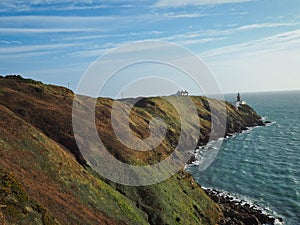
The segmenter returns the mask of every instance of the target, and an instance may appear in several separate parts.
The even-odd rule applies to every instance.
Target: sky
[[[124,45],[140,41],[156,41],[169,42],[182,47],[192,52],[204,61],[212,73],[220,89],[224,93],[288,90],[300,90],[300,0],[141,0],[137,1],[129,0],[79,0],[75,1],[67,0],[63,1],[57,0],[1,0],[0,5],[0,75],[16,74],[42,81],[42,82],[67,86],[75,90],[86,71],[96,61],[112,50]],[[197,90],[192,87],[183,79],[179,79],[180,85],[166,84],[172,79],[175,83],[179,75],[170,68],[164,70],[164,79],[160,81],[156,79],[148,80],[143,83],[139,80],[132,85],[132,89],[139,90],[141,95],[149,93],[142,90],[152,87],[152,93],[167,94],[174,92],[178,87],[189,90],[193,94],[198,94]],[[136,72],[150,74],[151,68],[147,64],[143,70],[141,66],[134,66],[128,69],[127,75],[137,76]],[[124,96],[138,95],[126,88],[120,93]],[[116,86],[126,86],[124,78],[119,80],[115,79]],[[153,76],[159,75],[153,69]],[[113,95],[107,90],[106,96]]]

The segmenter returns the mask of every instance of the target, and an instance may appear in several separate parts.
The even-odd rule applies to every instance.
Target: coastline
[[[198,183],[205,192],[213,201],[219,205],[225,217],[221,220],[219,225],[280,225],[284,224],[283,218],[273,216],[269,210],[260,206],[247,201],[241,199],[237,197],[232,194],[225,191],[221,191],[214,188],[207,188],[202,186]],[[186,169],[190,166],[198,166],[201,160],[201,153],[209,151],[215,148],[211,146],[209,142],[204,145],[193,151],[193,154],[191,158],[188,162],[185,168],[186,172],[191,173]],[[253,129],[263,126],[268,126],[275,123],[262,118],[261,123],[255,126],[245,128],[234,133],[226,133],[225,137],[220,137],[217,141],[221,140],[228,139],[234,136],[242,133],[251,131]]]
[[[213,189],[202,187],[202,188],[211,199],[220,206],[224,214],[224,218],[220,223],[220,225],[234,225],[238,224],[253,225],[277,225],[284,224],[283,219],[279,217],[275,217],[264,208],[262,207],[238,198],[226,192],[220,191]]]
[[[219,224],[222,219],[226,219],[221,206],[213,201],[190,175],[178,173],[163,182],[147,186],[128,186],[111,182],[96,174],[91,168],[85,167],[84,159],[76,147],[71,122],[73,93],[66,89],[59,87],[47,85],[30,80],[14,79],[2,79],[0,83],[3,92],[0,96],[1,104],[1,123],[5,125],[0,128],[5,137],[5,142],[0,142],[3,150],[0,163],[5,170],[12,174],[13,180],[19,181],[22,189],[28,195],[28,199],[36,199],[38,204],[44,207],[45,211],[52,215],[53,220],[57,220],[57,224],[80,224],[97,224],[101,223],[114,224]],[[160,97],[154,98],[145,98],[132,114],[136,135],[148,135],[148,122],[152,117],[145,117],[147,111],[155,116],[160,116],[170,122],[171,131],[165,141],[166,146],[158,152],[138,155],[134,155],[120,143],[116,142],[113,130],[110,126],[109,113],[114,100],[105,98],[99,98],[99,109],[97,116],[99,123],[99,132],[104,141],[117,159],[130,163],[154,163],[161,160],[162,156],[167,155],[170,146],[176,145],[176,135],[180,133],[180,121],[176,114],[165,114],[160,111],[172,112],[172,107],[168,107]],[[263,123],[261,117],[249,106],[244,106],[239,110],[227,103],[228,124],[219,124],[228,131],[219,135],[222,140],[226,136],[242,132]],[[216,146],[210,146],[211,142],[207,143],[211,129],[211,119],[205,97],[194,96],[194,100],[197,104],[199,122],[203,122],[202,132],[198,142],[201,149],[207,147],[208,157],[203,160],[207,165]],[[24,215],[29,221],[34,214],[24,214],[24,207],[17,207],[14,202],[6,201],[5,204],[15,210],[13,221],[24,221]],[[57,196],[57,187],[61,190],[65,201],[61,202]],[[28,174],[36,174],[36,176],[29,175],[24,179],[24,167]],[[5,216],[9,219],[13,215],[7,210]],[[79,208],[81,212],[73,211],[74,204]],[[220,101],[217,100],[215,104],[216,109]],[[57,105],[53,110],[53,101]],[[38,181],[39,186],[35,186],[38,177]],[[216,137],[213,141],[219,143]],[[42,218],[39,213],[36,218]],[[190,129],[196,129],[192,125]],[[53,168],[50,172],[47,168]],[[88,189],[86,183],[90,184]],[[74,201],[69,202],[73,197]],[[40,112],[33,117],[36,112]],[[52,196],[48,200],[47,196]],[[22,154],[28,152],[31,154]],[[11,196],[16,193],[12,192]]]

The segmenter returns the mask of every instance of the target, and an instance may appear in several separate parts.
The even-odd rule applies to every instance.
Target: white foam
[[[250,207],[256,210],[261,210],[263,214],[270,216],[274,218],[275,218],[275,225],[283,225],[284,223],[285,222],[280,222],[278,218],[282,217],[280,216],[275,212],[273,211],[268,207],[259,206],[259,205],[255,203],[255,201],[247,197],[237,194],[230,193],[226,191],[222,190],[218,190],[214,188],[210,188],[204,187],[202,186],[203,189],[211,192],[218,196],[223,197],[228,197],[232,199],[231,202],[235,202],[240,205],[243,206],[247,204],[251,206]]]

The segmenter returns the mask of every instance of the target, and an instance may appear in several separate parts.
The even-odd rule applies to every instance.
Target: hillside
[[[25,221],[32,221],[31,224],[158,224],[217,224],[222,218],[222,213],[220,209],[193,180],[190,176],[182,171],[165,181],[158,184],[142,187],[131,187],[110,182],[96,174],[89,166],[77,147],[72,128],[72,108],[74,93],[68,89],[14,76],[0,78],[0,204],[8,206],[2,210],[6,220],[6,224],[29,224]],[[178,142],[180,131],[180,123],[177,112],[168,104],[164,98],[157,97],[140,99],[132,110],[130,116],[130,126],[134,135],[140,138],[145,138],[149,135],[148,124],[152,117],[159,117],[165,120],[167,125],[166,137],[162,144],[157,147],[156,151],[138,152],[125,147],[116,137],[111,126],[110,115],[113,99],[98,98],[96,108],[96,121],[98,133],[105,146],[115,158],[133,165],[150,165],[162,160],[170,154]],[[227,103],[227,120],[226,129],[227,133],[239,132],[251,126],[261,124],[260,118],[250,107],[246,106],[237,112],[232,105]],[[205,97],[191,97],[197,108],[201,130],[201,134],[196,141],[199,146],[208,142],[211,126],[210,108]],[[214,99],[214,106],[217,110],[221,102]],[[87,103],[82,104],[88,108]],[[176,97],[180,103],[180,97]],[[91,98],[86,97],[88,102]]]

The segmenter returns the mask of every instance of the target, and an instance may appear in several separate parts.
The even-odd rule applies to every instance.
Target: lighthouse
[[[237,98],[235,104],[236,109],[238,110],[241,104],[241,97],[240,93],[237,93]]]
[[[238,110],[241,105],[246,105],[247,104],[245,100],[241,100],[241,96],[240,93],[237,93],[237,98],[235,104],[236,109]]]
[[[239,92],[237,95],[237,102],[240,102],[241,101],[241,97]]]

